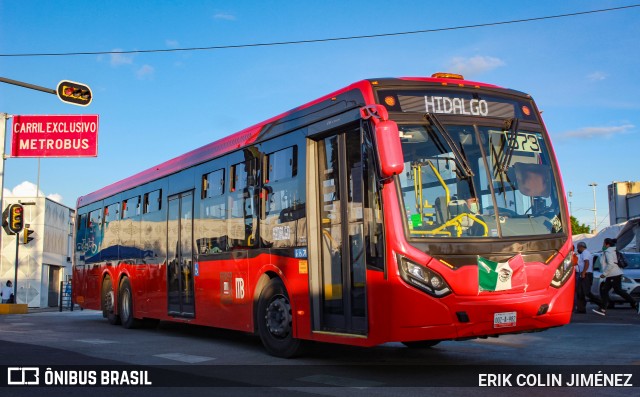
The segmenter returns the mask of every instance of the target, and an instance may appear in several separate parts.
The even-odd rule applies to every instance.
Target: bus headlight
[[[555,288],[559,288],[565,284],[574,273],[573,266],[571,262],[572,253],[569,253],[566,257],[560,264],[556,270],[553,278],[551,282],[551,286]]]
[[[402,256],[398,255],[400,274],[403,280],[415,287],[423,291],[432,296],[439,297],[444,297],[452,292],[449,286],[441,275],[434,271],[418,264]]]

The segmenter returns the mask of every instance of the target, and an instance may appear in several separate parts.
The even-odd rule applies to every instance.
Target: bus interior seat
[[[445,223],[449,218],[447,206],[446,201],[446,196],[440,196],[435,199],[434,206],[436,223],[441,225]]]

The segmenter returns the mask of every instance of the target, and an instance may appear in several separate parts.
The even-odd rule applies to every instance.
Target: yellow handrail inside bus
[[[441,225],[435,229],[422,231],[418,230],[412,230],[412,233],[420,235],[443,235],[450,236],[453,234],[446,228],[454,227],[457,237],[461,237],[463,230],[462,221],[467,218],[479,223],[483,227],[484,231],[483,237],[488,236],[488,227],[486,223],[478,217],[470,213],[461,213]],[[423,200],[422,183],[422,174],[421,169],[424,164],[416,163],[412,165],[414,177],[414,189],[416,200],[416,208],[422,218],[430,217],[434,215],[433,213],[426,213],[424,208],[434,208]],[[447,209],[451,200],[450,191],[446,183],[437,169],[434,165],[431,160],[427,160],[426,164],[429,165],[445,192],[445,206]],[[428,224],[433,224],[433,221],[427,221]]]
[[[426,220],[426,218],[435,216],[435,212],[431,213],[426,212],[426,209],[434,208],[433,205],[429,205],[427,200],[424,199],[422,185],[422,168],[425,164],[415,163],[412,166],[414,179],[414,192],[416,204],[416,209],[421,216],[421,220],[430,225],[433,225],[433,221]],[[430,166],[436,177],[445,191],[445,205],[448,205],[450,201],[450,191],[437,169],[430,160],[427,160],[426,164]]]

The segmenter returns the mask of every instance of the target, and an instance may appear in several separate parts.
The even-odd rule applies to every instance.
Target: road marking
[[[198,363],[217,359],[216,358],[203,356],[191,355],[180,353],[167,353],[163,354],[157,354],[153,356],[167,359],[177,361],[188,363]]]
[[[34,323],[24,322],[9,322],[10,325],[15,326],[30,326],[34,325]]]
[[[357,388],[362,389],[372,387],[380,386],[384,385],[384,383],[372,381],[328,375],[318,374],[320,375],[313,375],[295,379],[300,381],[317,383],[335,386]]]
[[[75,341],[80,342],[97,345],[104,344],[116,343],[116,341],[100,339],[84,339]]]

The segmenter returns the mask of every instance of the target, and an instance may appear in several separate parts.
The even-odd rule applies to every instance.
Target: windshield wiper
[[[451,149],[452,153],[464,172],[466,177],[473,177],[474,174],[469,165],[466,159],[459,149],[451,136],[448,132],[444,125],[440,122],[434,113],[426,113],[425,118],[440,131],[443,137]]]
[[[499,172],[506,172],[511,160],[517,141],[517,134],[519,123],[519,119],[515,117],[510,119],[505,120],[503,131],[507,131],[507,145],[505,154],[503,158],[502,162],[498,168]]]

